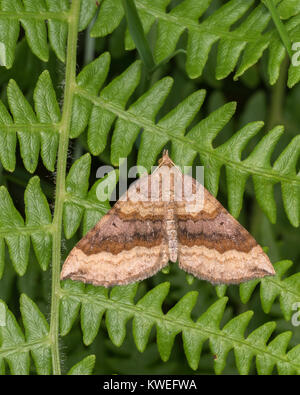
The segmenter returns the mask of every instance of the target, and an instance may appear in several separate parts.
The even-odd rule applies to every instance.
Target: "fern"
[[[44,316],[40,311],[35,303],[23,293],[20,298],[20,308],[25,331],[25,336],[14,316],[3,301],[0,301],[1,307],[5,313],[5,325],[0,327],[1,350],[0,351],[0,370],[1,374],[5,374],[5,366],[4,361],[6,361],[12,374],[28,374],[30,370],[30,355],[34,362],[37,374],[50,374],[52,369],[51,352],[51,340],[49,337],[49,326]],[[91,374],[95,361],[95,356],[90,355],[71,368],[68,374]]]
[[[300,173],[295,170],[299,155],[300,141],[299,136],[295,137],[271,166],[270,158],[276,144],[283,132],[283,127],[276,127],[265,136],[246,159],[241,160],[243,150],[251,138],[260,131],[263,126],[262,122],[249,123],[223,144],[213,148],[213,141],[233,116],[237,105],[233,101],[218,109],[202,120],[186,134],[186,129],[192,121],[202,105],[206,92],[202,90],[193,93],[156,124],[154,119],[170,91],[173,81],[170,77],[166,77],[155,84],[126,110],[124,108],[127,101],[139,82],[141,66],[139,62],[134,63],[101,91],[99,96],[95,94],[101,87],[108,72],[109,54],[104,54],[83,69],[77,78],[77,85],[72,116],[71,137],[78,137],[88,125],[87,139],[89,148],[92,154],[97,155],[103,151],[107,143],[108,134],[114,121],[118,118],[113,131],[111,146],[111,162],[118,166],[119,158],[128,156],[141,129],[143,133],[139,149],[138,164],[144,166],[149,170],[156,162],[156,158],[166,143],[172,141],[172,157],[179,166],[192,164],[198,152],[206,170],[205,179],[207,187],[215,196],[217,193],[221,167],[226,166],[229,209],[234,216],[238,216],[242,207],[243,195],[247,179],[252,176],[257,200],[273,224],[276,220],[276,206],[273,194],[273,184],[281,183],[284,208],[290,221],[295,227],[300,225]]]
[[[279,296],[281,309],[286,320],[290,320],[293,312],[293,306],[295,303],[300,301],[300,274],[296,273],[283,279],[281,278],[293,263],[289,261],[283,261],[273,264],[276,271],[276,276],[273,278],[265,278],[258,281],[257,280],[248,282],[240,285],[240,293],[241,299],[244,303],[248,302],[257,284],[260,283],[260,296],[262,307],[265,313],[269,313],[274,302],[277,296]]]
[[[203,343],[209,338],[210,347],[215,356],[215,371],[220,374],[225,366],[228,353],[233,347],[235,352],[237,368],[241,374],[248,374],[252,359],[256,355],[256,366],[259,374],[270,374],[276,364],[280,374],[291,374],[300,370],[299,346],[293,348],[286,355],[286,348],[291,336],[290,332],[281,333],[267,345],[268,340],[275,328],[275,324],[271,322],[259,327],[245,339],[244,333],[252,315],[251,311],[246,312],[229,321],[222,329],[219,328],[227,301],[226,297],[216,302],[194,322],[190,316],[197,299],[197,292],[189,292],[165,315],[162,311],[162,304],[169,290],[169,283],[163,283],[151,290],[134,305],[134,299],[137,289],[137,284],[124,287],[115,287],[108,298],[108,290],[101,287],[86,286],[69,280],[64,283],[60,292],[61,302],[60,314],[61,334],[66,335],[70,330],[81,308],[81,323],[84,342],[87,346],[93,341],[98,332],[103,314],[106,310],[106,323],[110,338],[115,345],[120,346],[126,335],[126,322],[133,317],[133,332],[136,345],[141,353],[145,350],[152,326],[156,323],[158,349],[163,360],[168,360],[176,335],[182,332],[184,349],[188,362],[193,369],[197,369]],[[29,370],[29,352],[33,358],[37,372],[41,374],[49,374],[51,370],[51,343],[47,321],[34,302],[23,294],[19,302],[25,330],[25,337],[13,315],[2,301],[5,311],[5,326],[0,327],[1,350],[0,355],[0,372],[5,373],[4,360],[8,363],[10,371],[14,374],[27,374]],[[89,356],[71,368],[68,374],[91,374],[95,360],[94,356]]]
[[[283,127],[268,123],[269,131],[261,137],[255,137],[263,127],[263,122],[249,122],[239,131],[233,131],[232,116],[238,115],[235,101],[216,107],[210,97],[204,102],[206,91],[198,88],[198,82],[184,81],[182,95],[176,84],[181,77],[175,72],[173,78],[164,75],[160,62],[169,63],[185,29],[188,37],[186,70],[191,78],[200,76],[214,43],[218,43],[216,76],[220,80],[236,69],[236,78],[259,61],[265,49],[269,49],[269,76],[271,84],[276,82],[286,49],[265,5],[257,5],[251,0],[231,0],[220,6],[209,1],[183,1],[169,7],[169,1],[135,0],[144,30],[148,33],[156,21],[157,27],[154,55],[157,70],[151,75],[146,75],[141,61],[126,55],[126,67],[116,67],[113,45],[120,45],[121,27],[105,41],[97,41],[97,52],[104,52],[90,61],[77,73],[78,34],[89,25],[84,37],[89,48],[94,45],[89,35],[105,36],[118,27],[124,14],[122,1],[103,0],[96,18],[97,5],[94,0],[1,0],[0,5],[0,43],[4,44],[5,51],[0,52],[0,59],[10,71],[10,80],[1,97],[0,108],[0,273],[1,282],[0,321],[0,374],[35,374],[92,374],[99,359],[98,342],[103,343],[103,336],[97,335],[104,316],[108,336],[114,345],[121,346],[128,335],[126,325],[132,319],[133,337],[138,351],[144,352],[155,327],[158,353],[163,361],[169,360],[179,333],[189,367],[196,370],[209,342],[210,354],[214,356],[215,372],[219,374],[228,366],[227,355],[233,349],[237,369],[240,374],[250,374],[253,358],[258,374],[271,374],[275,366],[279,374],[300,374],[299,346],[291,341],[292,331],[275,330],[277,324],[255,315],[248,330],[253,311],[248,310],[233,317],[233,313],[241,308],[238,298],[226,309],[226,287],[215,288],[219,297],[216,302],[210,285],[169,275],[172,285],[161,281],[159,275],[149,282],[150,290],[144,284],[106,289],[71,281],[59,282],[60,267],[66,252],[110,209],[109,201],[100,202],[97,198],[97,189],[102,182],[111,191],[117,183],[119,169],[114,169],[108,176],[90,183],[94,169],[100,160],[118,167],[120,157],[128,157],[132,163],[137,149],[137,164],[145,166],[149,171],[164,147],[169,144],[173,160],[180,166],[190,165],[199,160],[205,167],[205,185],[216,196],[219,190],[228,197],[228,209],[237,217],[240,213],[248,178],[252,178],[257,201],[272,223],[277,219],[287,234],[295,234],[282,218],[275,185],[280,185],[284,209],[291,224],[298,227],[300,220],[300,175],[298,167],[300,140],[296,135],[284,147],[278,139],[283,135]],[[278,296],[284,319],[290,320],[294,303],[300,301],[300,285],[299,272],[283,278],[292,261],[282,260],[274,264],[277,273],[276,277],[245,283],[239,287],[241,302],[248,303],[258,284],[262,309],[268,315]],[[16,72],[14,58],[27,49],[26,45],[18,43],[20,26],[38,65],[32,72],[39,76],[36,83],[30,79],[25,87]],[[296,40],[299,33],[299,6],[292,0],[274,1],[288,39]],[[62,363],[60,343],[72,338],[79,351],[68,356],[66,368]],[[61,62],[65,62],[63,101],[56,86],[57,75],[62,73]],[[28,284],[33,272],[45,288],[42,296]],[[209,306],[203,314],[195,310],[198,293],[190,290],[201,284],[201,307]],[[299,69],[289,66],[289,86],[296,84],[300,78]],[[49,172],[55,172],[55,199],[47,191],[52,187]],[[128,31],[125,38],[127,49],[135,48]],[[20,317],[16,309],[17,303],[12,294],[20,294]],[[226,173],[227,192],[220,176],[223,167]],[[283,93],[285,81],[282,75],[277,84]],[[83,334],[78,331],[78,317]],[[24,185],[24,198],[19,194]],[[3,82],[8,74],[0,74]],[[170,93],[175,79],[176,89]],[[49,292],[51,301],[43,296]],[[90,347],[86,356],[84,346]],[[51,272],[51,285],[47,276]]]
[[[166,10],[171,0],[135,0],[145,32],[149,32],[152,26],[157,22],[157,37],[154,52],[156,62],[160,62],[167,58],[174,52],[179,39],[186,29],[188,33],[188,42],[186,46],[186,70],[190,78],[199,77],[202,73],[212,47],[214,43],[218,42],[218,54],[216,70],[216,79],[226,78],[235,68],[241,55],[242,59],[236,70],[234,78],[238,78],[250,67],[257,63],[265,50],[269,47],[269,62],[268,67],[270,84],[274,84],[278,80],[280,66],[285,54],[285,49],[278,34],[276,29],[266,31],[271,19],[269,11],[263,4],[253,7],[254,0],[232,0],[217,8],[215,12],[205,18],[205,13],[213,1],[184,0],[168,12]],[[118,0],[103,0],[99,14],[91,32],[92,37],[102,37],[112,32],[120,23],[124,15],[122,2]],[[299,41],[299,8],[290,0],[280,4],[280,10],[285,17],[290,19],[286,23],[286,29],[292,41]],[[289,87],[295,85],[300,79],[299,70],[291,65],[290,70]],[[135,47],[131,37],[127,33],[125,43],[126,49],[131,50]],[[274,0],[274,4],[279,4],[281,0]],[[198,20],[201,16],[203,20],[199,24]]]
[[[49,327],[45,318],[41,313],[36,304],[25,295],[21,295],[20,302],[20,308],[25,331],[25,336],[14,316],[4,303],[0,302],[5,310],[5,325],[0,327],[1,350],[0,353],[0,371],[5,374],[4,359],[8,364],[12,374],[28,374],[30,369],[30,353],[35,365],[37,373],[42,374],[50,374],[51,370],[51,355],[49,335]]]
[[[1,32],[0,41],[4,44],[6,49],[5,64],[9,69],[12,66],[14,58],[14,53],[20,30],[20,22],[24,28],[28,44],[34,54],[39,57],[42,61],[48,61],[49,57],[49,53],[47,41],[47,30],[45,20],[49,21],[48,31],[49,37],[49,41],[53,49],[59,58],[63,61],[65,60],[65,48],[67,37],[67,17],[68,1],[48,1],[40,0],[34,1],[30,0],[18,1],[1,0],[1,11],[0,28]],[[31,16],[34,12],[34,17]]]
[[[243,303],[247,303],[250,299],[257,285],[260,284],[260,297],[262,308],[265,313],[269,313],[275,300],[279,295],[280,306],[285,320],[290,320],[293,313],[293,308],[294,304],[300,301],[300,276],[298,272],[286,278],[282,279],[283,275],[289,270],[293,263],[291,261],[285,260],[273,264],[277,275],[272,278],[268,277],[243,283],[239,286],[240,297]],[[217,294],[220,298],[224,296],[228,287],[224,285],[216,287]]]
[[[0,123],[1,127],[0,138],[1,145],[0,152],[0,159],[4,168],[10,171],[14,171],[16,162],[15,152],[16,148],[16,135],[18,136],[21,155],[23,159],[25,168],[32,173],[35,171],[38,161],[40,148],[43,162],[47,169],[54,171],[58,144],[58,125],[60,118],[60,112],[49,74],[46,70],[40,76],[34,92],[35,112],[20,90],[15,81],[11,80],[8,85],[7,90],[7,95],[9,104],[9,108],[13,116],[13,121],[8,111],[2,102],[0,102]]]
[[[63,62],[65,61],[66,49],[68,34],[68,19],[70,14],[69,4],[69,0],[1,0],[0,11],[0,42],[5,45],[5,54],[2,54],[2,61],[7,68],[11,68],[13,64],[16,45],[20,32],[20,23],[24,29],[26,38],[29,46],[34,54],[40,59],[46,63],[49,59],[49,49],[47,40],[48,38],[51,47],[59,59]],[[86,28],[97,8],[95,0],[82,0],[78,25],[80,31]]]
[[[287,19],[298,14],[300,10],[300,6],[298,2],[293,0],[284,0],[279,4],[278,8],[280,15],[282,19]]]
[[[215,356],[215,373],[221,373],[226,364],[226,358],[230,350],[234,349],[238,371],[242,374],[248,374],[251,366],[252,357],[256,356],[256,366],[259,374],[271,374],[274,366],[277,365],[278,373],[285,374],[299,373],[300,366],[299,351],[299,345],[286,353],[286,349],[292,333],[286,332],[282,333],[266,344],[276,325],[270,321],[254,331],[245,339],[244,333],[253,313],[248,311],[232,319],[220,330],[220,324],[227,301],[226,297],[217,301],[203,314],[194,322],[191,318],[191,312],[197,300],[197,292],[188,293],[171,309],[164,315],[162,311],[162,304],[169,290],[169,283],[163,283],[154,288],[145,295],[134,305],[134,299],[137,289],[137,284],[124,287],[115,287],[108,296],[108,290],[100,287],[85,286],[81,283],[66,281],[61,291],[62,297],[60,314],[61,318],[61,332],[63,336],[69,332],[80,310],[83,339],[86,345],[90,344],[97,334],[103,314],[106,312],[105,320],[110,340],[119,347],[124,341],[126,334],[126,323],[133,317],[133,333],[136,346],[141,352],[145,350],[152,326],[156,324],[158,350],[163,360],[167,361],[170,356],[176,334],[182,333],[183,345],[188,362],[192,369],[197,369],[203,344],[209,338],[211,351]]]
[[[25,224],[21,215],[14,206],[11,198],[7,190],[3,185],[0,189],[0,198],[1,216],[0,214],[1,255],[0,274],[2,274],[4,267],[4,239],[8,246],[11,260],[17,273],[24,276],[28,263],[30,246],[30,238],[32,242],[36,257],[42,269],[46,271],[51,259],[52,233],[51,215],[47,200],[41,190],[38,177],[33,177],[28,184],[25,193],[26,219]]]

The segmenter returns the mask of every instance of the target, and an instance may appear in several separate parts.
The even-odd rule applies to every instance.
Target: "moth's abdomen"
[[[178,249],[177,225],[173,204],[170,204],[171,207],[168,207],[166,216],[165,221],[165,230],[168,243],[169,252],[170,258],[169,256],[170,261],[175,262],[177,261]]]

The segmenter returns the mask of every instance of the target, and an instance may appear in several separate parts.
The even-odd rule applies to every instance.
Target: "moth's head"
[[[160,161],[158,163],[160,168],[161,166],[165,165],[163,166],[167,166],[171,167],[174,166],[174,163],[170,158],[168,154],[168,150],[166,148],[163,152],[162,158],[158,160]]]

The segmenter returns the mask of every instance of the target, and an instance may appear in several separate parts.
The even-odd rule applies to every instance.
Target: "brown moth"
[[[179,263],[179,267],[198,278],[209,281],[214,284],[223,284],[240,283],[248,280],[276,274],[268,257],[254,239],[200,183],[190,176],[182,174],[169,157],[165,150],[158,167],[151,175],[144,176],[130,186],[128,190],[105,216],[77,244],[72,250],[63,265],[60,279],[70,279],[107,287],[127,284],[150,277],[167,265],[169,261]],[[189,193],[182,193],[189,189]]]

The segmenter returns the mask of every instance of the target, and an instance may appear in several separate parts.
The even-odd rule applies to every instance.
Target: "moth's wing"
[[[151,176],[145,176],[136,181],[105,216],[85,235],[71,251],[62,268],[61,279],[68,278],[107,287],[118,285],[123,285],[150,277],[168,264],[169,258],[168,248],[163,233],[163,218],[164,212],[163,203],[159,197],[155,202],[151,201],[145,192],[145,188],[151,180]]]
[[[178,255],[179,267],[201,279],[207,280],[215,284],[223,284],[238,283],[253,279],[276,274],[268,257],[247,230],[235,220],[221,204],[201,185],[194,179],[185,175],[183,183],[193,182],[194,199],[189,202],[183,200],[177,203],[176,213],[178,224],[178,236],[179,250]],[[202,200],[198,194],[202,194]]]

